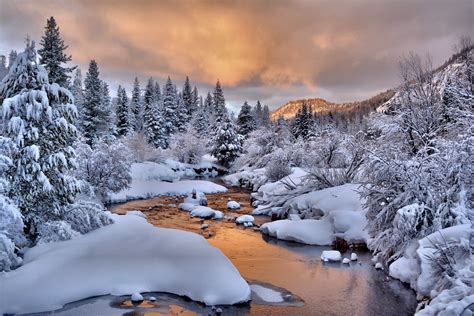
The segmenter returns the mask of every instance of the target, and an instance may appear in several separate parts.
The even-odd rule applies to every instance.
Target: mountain
[[[290,119],[296,116],[296,114],[303,105],[305,103],[310,105],[315,116],[335,115],[335,114],[344,116],[353,114],[356,112],[365,114],[375,110],[375,109],[383,104],[393,97],[395,93],[393,90],[388,90],[368,99],[363,101],[347,103],[333,103],[320,98],[303,99],[290,101],[277,109],[272,111],[270,114],[271,119],[275,120],[282,116],[286,119]]]

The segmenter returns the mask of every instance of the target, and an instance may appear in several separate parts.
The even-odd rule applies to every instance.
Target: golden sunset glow
[[[442,61],[459,35],[468,33],[471,26],[470,1],[457,1],[459,6],[451,6],[445,1],[419,1],[408,6],[409,2],[347,1],[335,3],[328,1],[87,1],[49,1],[1,1],[2,28],[0,32],[1,48],[6,54],[11,49],[20,49],[27,34],[37,41],[43,30],[37,25],[44,25],[47,17],[52,15],[56,17],[74,63],[84,68],[91,59],[97,59],[103,75],[114,85],[120,83],[130,87],[134,75],[143,80],[150,76],[160,79],[170,76],[180,82],[187,74],[199,87],[210,88],[218,78],[229,93],[229,102],[239,104],[244,100],[262,99],[272,106],[280,105],[295,96],[325,97],[333,101],[344,101],[364,98],[396,84],[398,79],[394,69],[400,56],[411,49],[421,53],[431,51],[435,61]],[[431,24],[433,17],[439,22]]]

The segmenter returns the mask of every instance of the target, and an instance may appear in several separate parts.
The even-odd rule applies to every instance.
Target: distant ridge
[[[314,98],[294,100],[288,102],[282,106],[270,112],[270,116],[271,120],[277,120],[281,115],[286,119],[290,119],[296,116],[298,110],[302,107],[305,102],[311,106],[313,113],[317,116],[322,116],[330,114],[336,114],[349,115],[354,112],[362,112],[366,113],[377,110],[376,108],[386,102],[394,96],[395,92],[392,90],[387,90],[387,91],[380,93],[373,97],[364,101],[348,103],[333,103],[320,98]]]

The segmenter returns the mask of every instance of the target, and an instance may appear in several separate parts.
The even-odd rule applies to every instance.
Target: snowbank
[[[416,315],[428,316],[435,315],[461,315],[470,305],[474,304],[474,262],[471,251],[470,240],[474,232],[470,224],[462,224],[440,230],[412,243],[407,249],[402,257],[393,262],[389,267],[390,276],[407,283],[421,296],[432,298],[428,305],[424,306]],[[449,265],[445,259],[449,258]]]
[[[156,180],[146,180],[132,179],[131,187],[127,189],[111,195],[109,201],[112,203],[118,203],[130,200],[151,198],[151,197],[163,195],[186,195],[192,193],[194,190],[202,192],[206,194],[219,193],[225,192],[228,190],[223,186],[219,185],[209,181],[199,180],[187,180],[172,182],[164,182]]]
[[[347,184],[340,186],[334,187],[308,193],[301,195],[289,200],[287,204],[290,208],[291,212],[303,212],[309,210],[320,215],[322,219],[314,219],[294,220],[293,216],[290,220],[282,220],[266,223],[261,228],[262,232],[269,235],[280,239],[298,242],[313,245],[331,245],[336,237],[340,237],[349,242],[367,242],[368,235],[365,229],[367,222],[365,215],[365,211],[362,206],[364,202],[356,191],[359,185]]]
[[[235,201],[229,201],[227,204],[227,208],[232,210],[236,210],[241,208],[240,203],[239,203]]]
[[[194,206],[190,212],[191,216],[194,216],[204,218],[212,218],[215,216],[215,212],[212,208],[204,206]]]
[[[217,249],[209,245],[203,237],[193,233],[170,229],[157,228],[148,223],[142,217],[134,215],[113,215],[114,223],[68,241],[39,245],[27,251],[24,258],[24,265],[16,270],[0,275],[0,285],[3,290],[0,299],[0,313],[24,313],[48,311],[60,308],[67,303],[94,296],[110,294],[117,295],[127,295],[152,291],[161,291],[185,296],[208,305],[231,304],[248,301],[250,297],[250,288],[229,260]]]
[[[153,162],[143,162],[141,163],[136,163],[132,164],[131,169],[131,175],[132,179],[143,180],[152,180],[171,181],[180,180],[180,175],[172,169],[166,164],[160,164]]]

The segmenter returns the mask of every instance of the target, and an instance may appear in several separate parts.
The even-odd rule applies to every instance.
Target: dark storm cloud
[[[0,0],[0,50],[6,53],[12,48],[20,49],[27,33],[34,39],[40,38],[47,16],[55,16],[75,62],[85,69],[89,60],[93,58],[99,62],[102,74],[113,86],[121,83],[130,86],[135,75],[144,82],[149,75],[164,80],[169,74],[180,85],[187,74],[204,93],[219,79],[224,86],[227,98],[234,107],[246,100],[253,102],[260,98],[274,107],[294,98],[309,97],[322,97],[334,101],[347,101],[369,97],[377,91],[384,90],[397,84],[397,63],[400,56],[410,51],[432,54],[435,65],[448,58],[458,37],[473,32],[473,4],[471,0],[440,1],[436,0],[412,1],[302,1],[259,0],[253,1],[88,1],[34,0],[14,1]]]

